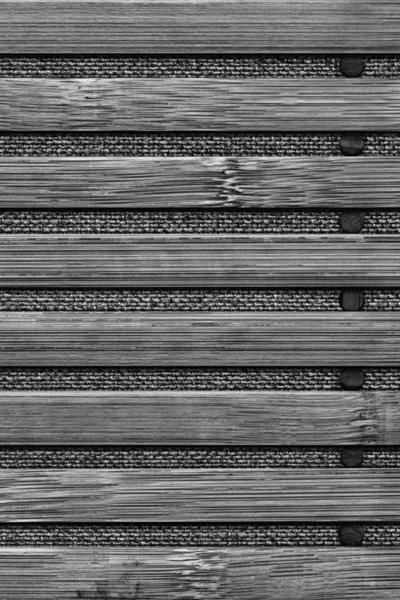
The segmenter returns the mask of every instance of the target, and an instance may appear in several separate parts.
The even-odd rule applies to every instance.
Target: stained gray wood
[[[256,522],[341,521],[368,520],[400,522],[400,470],[395,468],[359,469],[334,468],[286,469],[152,469],[0,469],[0,518],[2,522],[202,522]]]
[[[242,599],[263,600],[267,597],[277,600],[397,600],[400,592],[400,549],[394,548],[235,548],[0,548],[1,600],[42,600],[109,599],[113,598],[143,600],[175,600],[179,598],[203,600]]]
[[[276,392],[195,392],[191,391],[157,392],[86,392],[14,392],[2,391],[0,395],[0,444],[67,444],[154,444],[187,445],[268,444],[273,445],[334,444],[397,444],[400,436],[400,401],[398,392],[383,391],[379,392],[306,391]]]
[[[51,209],[63,208],[74,209],[138,209],[247,208],[251,209],[300,208],[400,208],[400,159],[396,157],[157,157],[130,158],[121,157],[0,157],[0,208]]]
[[[125,79],[6,79],[0,79],[0,129],[4,131],[55,131],[59,132],[112,131],[328,131],[342,130],[395,131],[400,128],[400,81],[395,79],[367,79],[356,81],[345,79],[218,79],[151,78]]]
[[[115,0],[80,1],[56,0],[43,2],[25,0],[15,1],[5,0],[0,3],[2,18],[0,30],[0,52],[7,53],[142,53],[241,53],[264,52],[285,53],[398,52],[400,41],[400,10],[397,3],[386,0],[323,0],[280,2],[276,0],[252,0],[244,2],[237,0]]]
[[[9,234],[0,236],[0,285],[16,287],[34,286],[65,287],[243,287],[310,287],[337,287],[400,286],[400,236],[395,235],[327,234],[280,235],[276,234],[222,235],[200,234],[193,235],[167,234],[82,234]]]
[[[0,364],[6,366],[253,366],[400,366],[400,313],[349,313],[331,312],[291,313],[279,312],[257,313],[178,313],[174,312],[156,313],[100,313],[81,312],[73,313],[8,312],[0,314]]]

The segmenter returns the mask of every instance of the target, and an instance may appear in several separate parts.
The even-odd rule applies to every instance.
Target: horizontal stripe
[[[0,235],[0,285],[7,287],[113,287],[164,287],[176,288],[227,287],[324,288],[400,286],[400,236],[366,236],[358,234],[326,235],[241,235],[128,235],[106,234],[93,235],[55,234],[35,235]]]
[[[280,366],[400,366],[400,315],[396,313],[360,312],[336,313],[292,313],[268,312],[259,314],[249,313],[126,313],[122,312],[106,313],[25,313],[0,313],[0,361],[3,366],[167,366],[267,366],[271,367]]]
[[[311,444],[397,444],[400,433],[400,401],[396,392],[190,392],[0,392],[0,444],[153,444],[203,445],[246,444],[294,445]]]
[[[38,158],[0,158],[0,208],[49,209],[152,209],[241,208],[252,209],[315,208],[399,208],[400,184],[400,158],[346,157],[320,158],[316,157],[254,158],[221,157],[199,158],[151,158],[101,158]]]
[[[155,469],[130,470],[88,469],[45,470],[41,469],[0,470],[0,518],[2,522],[133,522],[239,522],[362,521],[399,521],[400,484],[399,469],[312,469]]]
[[[292,80],[284,79],[181,79],[177,78],[153,79],[56,79],[2,78],[0,82],[0,129],[4,132],[126,132],[162,132],[207,131],[211,132],[288,131],[337,131],[349,129],[355,131],[397,131],[400,127],[400,80],[374,79],[353,80],[309,79]]]
[[[184,0],[144,0],[140,1],[112,0],[71,2],[60,0],[45,2],[22,0],[15,2],[3,0],[0,5],[2,16],[0,53],[109,53],[113,54],[126,53],[247,53],[264,52],[287,53],[362,52],[383,53],[398,52],[400,36],[400,13],[398,5],[388,0],[352,0],[350,5],[342,0],[315,0],[305,3],[300,0],[282,3],[277,0],[253,0],[245,2],[238,0],[196,0],[188,2]]]

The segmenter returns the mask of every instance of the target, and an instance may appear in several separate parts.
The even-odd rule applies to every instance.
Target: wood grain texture
[[[177,313],[173,312],[157,313],[99,313],[81,312],[76,313],[0,312],[0,362],[2,366],[237,366],[400,366],[400,314],[395,312],[351,313],[328,312],[294,313],[277,312],[259,313]]]
[[[247,53],[262,52],[285,53],[398,52],[400,41],[400,10],[397,3],[386,0],[313,0],[306,1],[250,0],[244,2],[237,0],[116,0],[77,1],[63,0],[43,1],[33,0],[5,0],[0,3],[2,18],[0,29],[0,52],[7,53],[189,53]]]
[[[124,600],[175,600],[179,598],[202,600],[266,600],[377,600],[397,600],[400,592],[400,550],[395,548],[145,548],[0,548],[0,575],[1,579],[0,600],[24,600],[28,597],[33,600],[119,599]]]
[[[304,208],[400,208],[400,159],[396,157],[180,157],[87,157],[0,157],[0,209],[156,209],[235,208],[261,209]]]
[[[385,286],[392,287],[400,285],[400,236],[394,235],[329,234],[325,235],[311,234],[296,235],[262,234],[235,235],[183,234],[7,234],[0,237],[0,285],[15,287],[102,287],[151,287],[187,288],[242,287],[311,288],[332,287],[336,288]]]
[[[147,132],[160,131],[336,131],[349,129],[355,131],[397,131],[400,127],[400,79],[365,79],[356,81],[344,79],[231,79],[140,78],[136,79],[57,79],[2,78],[0,82],[0,130],[5,131],[25,132],[30,131],[40,132],[143,131]]]
[[[400,522],[400,470],[395,468],[359,469],[334,468],[288,469],[151,469],[0,469],[0,518],[2,522],[131,522],[254,522],[359,521],[368,520]]]
[[[397,444],[400,433],[400,401],[398,392],[383,391],[377,392],[312,391],[270,392],[195,392],[191,391],[177,392],[14,392],[2,391],[0,395],[0,439],[2,445],[11,444],[54,445],[89,444],[223,445],[236,444],[243,445],[266,444],[272,445]]]

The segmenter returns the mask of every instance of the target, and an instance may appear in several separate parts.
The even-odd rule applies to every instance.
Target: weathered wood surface
[[[2,18],[0,29],[0,52],[7,53],[173,53],[247,53],[262,52],[285,53],[398,52],[400,41],[400,10],[397,3],[386,0],[310,0],[306,2],[299,0],[286,1],[270,0],[174,0],[86,0],[82,1],[58,0],[49,1],[27,0],[5,0],[0,3]]]
[[[0,82],[0,130],[5,131],[67,132],[152,131],[318,131],[362,130],[395,131],[400,128],[400,79],[366,79],[357,81],[345,79],[230,79],[151,78],[123,79],[56,79],[2,78]]]
[[[400,550],[396,548],[251,548],[80,548],[0,548],[0,600],[54,600],[98,599],[173,600],[180,598],[187,600],[242,600],[246,598],[250,600],[351,600],[397,600],[400,592]]]
[[[76,312],[55,313],[27,312],[0,312],[0,361],[2,366],[247,366],[400,366],[400,313],[359,312],[295,313],[276,312],[254,313],[146,312],[128,314],[124,312],[105,313]]]
[[[0,209],[156,209],[235,208],[262,209],[303,208],[373,208],[400,208],[400,159],[396,157],[176,157],[70,157],[0,157]]]
[[[37,392],[14,392],[2,391],[0,395],[0,444],[67,444],[118,444],[217,445],[238,444],[243,445],[266,444],[272,445],[343,444],[397,444],[400,433],[400,401],[398,393],[389,391],[369,392],[328,391],[254,392],[195,392],[191,391],[149,392],[105,392],[101,391]]]
[[[332,287],[336,288],[385,286],[392,287],[400,285],[400,235],[326,234],[283,234],[214,235],[207,234],[8,234],[0,237],[0,285],[15,287],[99,287],[192,287],[196,288],[233,287],[269,287],[282,288],[306,287],[311,288]]]
[[[342,521],[367,520],[400,522],[400,470],[395,468],[357,469],[335,468],[287,469],[151,469],[0,469],[0,518],[2,522],[149,522],[269,522]]]

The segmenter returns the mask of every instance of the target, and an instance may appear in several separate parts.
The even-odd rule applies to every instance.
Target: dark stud
[[[340,146],[341,152],[345,155],[351,156],[355,156],[361,154],[364,146],[364,139],[362,135],[354,133],[349,133],[347,134],[343,134],[340,139]]]
[[[352,55],[342,56],[340,63],[340,69],[343,75],[347,77],[359,77],[363,72],[365,68],[365,61],[364,57],[360,56]]]
[[[359,233],[362,229],[365,222],[365,218],[363,213],[355,211],[343,211],[340,216],[340,226],[343,232],[348,233]]]
[[[343,466],[353,468],[360,467],[363,461],[364,455],[363,448],[359,447],[349,447],[343,449],[341,453],[341,461]]]
[[[361,545],[364,535],[363,528],[358,524],[345,524],[340,527],[339,532],[339,538],[342,545],[349,546],[356,546]]]
[[[340,376],[340,381],[341,385],[344,389],[351,390],[357,390],[361,388],[363,384],[364,380],[364,375],[362,369],[356,368],[349,368],[341,371]]]
[[[364,295],[363,291],[354,289],[355,290],[343,290],[340,297],[340,303],[343,310],[348,311],[359,311],[363,307],[364,301]]]

